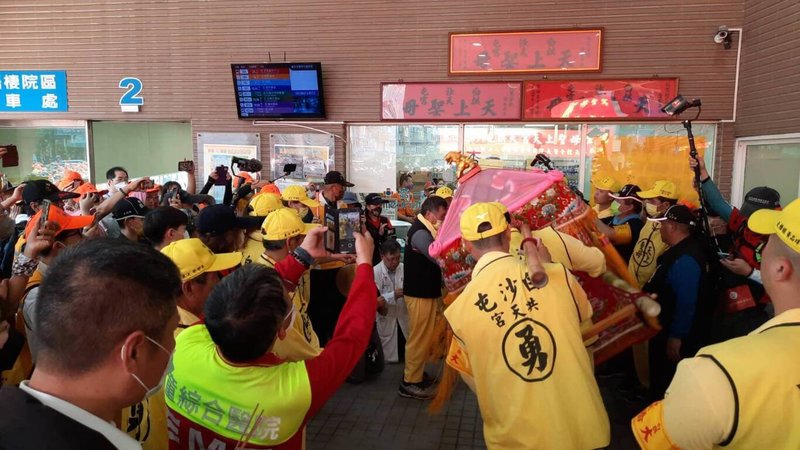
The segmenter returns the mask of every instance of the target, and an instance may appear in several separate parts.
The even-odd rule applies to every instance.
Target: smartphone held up
[[[325,242],[325,249],[333,253],[346,254],[356,254],[355,236],[354,233],[360,232],[362,225],[362,211],[357,208],[348,208],[338,209],[326,208],[325,215],[325,224],[327,228]]]

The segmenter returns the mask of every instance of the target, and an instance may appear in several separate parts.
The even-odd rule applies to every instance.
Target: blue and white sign
[[[68,111],[67,84],[67,78],[66,71],[44,71],[32,70],[30,71],[0,71],[0,112],[64,112]]]
[[[139,78],[131,77],[126,77],[120,80],[118,87],[126,89],[126,91],[120,98],[119,103],[123,112],[138,112],[140,106],[144,104],[144,99],[140,96],[143,86],[143,84]]]

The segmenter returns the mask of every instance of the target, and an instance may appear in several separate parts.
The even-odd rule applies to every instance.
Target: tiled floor
[[[345,384],[307,427],[307,446],[310,450],[321,449],[330,450],[411,449],[416,450],[439,449],[485,449],[482,431],[482,423],[475,397],[464,384],[460,383],[450,402],[440,414],[432,416],[427,413],[427,402],[403,398],[397,395],[397,387],[403,371],[402,364],[387,365],[385,371],[376,378],[358,385]],[[611,421],[612,435],[611,449],[638,449],[629,430],[629,419],[645,406],[644,402],[628,401],[616,392],[617,380],[600,380],[601,389]],[[430,368],[429,373],[435,373],[434,368]]]

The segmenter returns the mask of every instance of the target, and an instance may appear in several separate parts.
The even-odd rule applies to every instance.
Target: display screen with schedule
[[[240,119],[256,119],[260,118],[281,119],[317,119],[325,117],[320,63],[262,63],[258,64],[232,64],[233,81],[236,93],[238,114]]]

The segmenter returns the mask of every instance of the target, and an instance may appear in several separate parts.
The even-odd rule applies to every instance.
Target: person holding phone
[[[690,168],[699,167],[701,186],[710,211],[719,215],[721,219],[727,222],[727,231],[732,237],[733,244],[725,256],[720,255],[720,262],[723,267],[719,284],[723,306],[723,310],[715,330],[716,340],[721,341],[745,335],[768,320],[770,315],[764,310],[770,301],[761,282],[760,272],[762,253],[769,237],[760,234],[747,227],[747,220],[754,213],[762,209],[775,210],[780,209],[780,194],[775,190],[766,186],[756,187],[747,192],[741,208],[736,208],[726,202],[707,170],[704,159],[689,157]]]
[[[231,204],[233,197],[232,178],[230,173],[227,169],[223,171],[219,171],[215,170],[211,172],[205,184],[199,194],[202,195],[207,195],[214,186],[225,186],[222,204],[229,205]]]
[[[285,362],[274,354],[276,343],[285,337],[296,320],[296,308],[278,272],[258,264],[245,265],[220,281],[206,301],[204,323],[189,327],[180,334],[166,384],[175,388],[174,392],[195,392],[204,399],[215,399],[223,407],[221,419],[199,413],[176,395],[166,395],[172,426],[171,446],[187,449],[194,442],[217,442],[232,449],[242,439],[248,447],[272,448],[277,450],[302,448],[305,428],[342,384],[363,354],[373,329],[377,290],[373,278],[371,262],[373,244],[369,235],[356,233],[356,241],[358,266],[354,280],[333,337],[316,357],[303,361]],[[317,243],[307,253],[313,258],[326,256],[323,248],[324,228],[318,228],[309,232],[306,239]],[[242,417],[252,417],[250,426]],[[267,432],[249,433],[250,428]],[[238,430],[225,424],[237,424]]]

